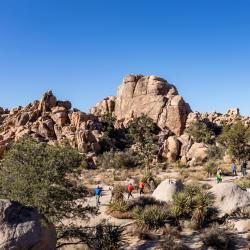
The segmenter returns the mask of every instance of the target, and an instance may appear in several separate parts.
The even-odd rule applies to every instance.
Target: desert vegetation
[[[126,121],[122,113],[100,111],[100,106],[94,108],[90,115],[76,111],[71,111],[67,102],[57,101],[50,91],[36,106],[27,107],[25,115],[22,110],[17,112],[17,120],[22,124],[28,119],[27,112],[33,115],[33,109],[37,108],[37,115],[40,123],[39,132],[28,132],[12,140],[4,150],[0,165],[0,199],[13,201],[39,214],[42,230],[53,229],[56,233],[56,248],[67,249],[68,245],[85,247],[92,249],[125,249],[129,244],[136,248],[147,241],[160,249],[183,249],[209,247],[220,249],[236,248],[247,244],[247,231],[236,232],[242,228],[235,221],[236,217],[241,223],[249,222],[249,175],[244,174],[240,166],[249,161],[249,149],[250,131],[244,120],[236,113],[234,117],[227,115],[212,114],[213,119],[209,120],[207,115],[195,114],[196,119],[183,100],[178,97],[184,110],[184,118],[176,116],[180,108],[177,104],[172,112],[165,102],[161,104],[162,113],[152,116],[140,112]],[[137,83],[143,81],[163,84],[162,79],[137,76],[128,80]],[[101,107],[113,107],[115,100],[105,99]],[[12,114],[6,113],[3,127],[12,124],[9,119],[13,118]],[[164,96],[166,90],[159,87],[155,91]],[[220,170],[222,182],[217,184],[216,178]],[[170,115],[162,117],[164,109],[169,109]],[[172,126],[167,119],[171,118],[176,121],[176,126]],[[232,172],[232,163],[236,164],[236,172]],[[130,197],[128,185],[133,186]],[[58,119],[57,112],[63,112]],[[120,107],[125,112],[127,107]],[[102,190],[98,195],[96,189]],[[38,131],[30,127],[30,131]],[[121,94],[120,99],[125,97]]]

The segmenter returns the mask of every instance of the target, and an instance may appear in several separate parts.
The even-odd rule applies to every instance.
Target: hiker
[[[232,167],[232,174],[233,176],[237,176],[237,167],[235,163],[236,162],[233,162]]]
[[[247,170],[246,172],[247,166],[247,162],[245,161],[244,160],[241,164],[241,169],[242,175],[244,178],[247,174]]]
[[[222,182],[222,170],[219,168],[218,168],[216,177],[217,181],[217,184]]]
[[[98,185],[95,189],[96,203],[96,207],[99,207],[100,203],[100,197],[102,193],[102,188]]]
[[[110,193],[110,199],[109,203],[111,203],[113,198],[113,191],[114,187],[110,184],[108,188],[108,189]]]
[[[145,185],[143,181],[140,181],[139,185],[140,195],[143,194],[144,194],[144,189]]]
[[[127,188],[128,194],[128,201],[130,197],[134,198],[132,194],[133,189],[134,189],[132,184],[130,183]]]

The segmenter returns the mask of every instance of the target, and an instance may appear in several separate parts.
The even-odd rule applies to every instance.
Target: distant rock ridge
[[[45,93],[40,101],[35,101],[24,107],[20,107],[9,110],[0,109],[0,156],[8,148],[11,142],[16,140],[25,135],[30,135],[39,141],[51,143],[59,142],[66,139],[82,153],[95,152],[99,152],[100,146],[98,142],[101,135],[100,128],[100,124],[97,117],[91,114],[87,114],[75,109],[71,110],[71,103],[68,101],[59,101],[53,94],[51,90]]]

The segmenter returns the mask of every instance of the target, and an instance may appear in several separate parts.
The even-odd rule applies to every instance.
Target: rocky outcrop
[[[191,147],[187,153],[186,154],[187,159],[190,160],[199,160],[204,161],[207,157],[208,155],[207,150],[208,148],[206,144],[202,143],[197,143],[195,142]]]
[[[56,242],[57,240],[55,227],[51,224],[46,224],[43,220],[39,215],[35,209],[29,208],[23,206],[18,203],[7,200],[0,200],[0,249],[4,250],[15,249],[19,250],[23,249],[40,250],[54,250],[56,246]]]
[[[162,157],[166,159],[171,162],[175,162],[178,158],[179,157],[181,144],[179,140],[178,140],[176,136],[169,136],[164,142],[162,147],[162,151],[161,153]]]
[[[117,96],[115,97],[110,97],[106,98],[91,109],[91,113],[97,115],[106,113],[110,113],[114,114],[119,122],[125,125],[132,119],[141,115],[144,114],[152,118],[161,129],[169,129],[174,134],[181,135],[185,127],[187,117],[191,110],[189,106],[179,94],[176,88],[165,80],[156,76],[129,75],[124,78],[123,83],[119,86]]]
[[[217,112],[205,113],[193,112],[189,114],[187,120],[186,127],[188,127],[193,123],[199,121],[205,122],[206,123],[210,123],[218,125],[226,124],[229,125],[234,123],[239,120],[243,122],[246,126],[250,126],[250,117],[245,117],[240,115],[240,112],[238,108],[231,108],[224,114],[219,113]]]
[[[45,93],[40,101],[35,101],[24,107],[20,107],[7,111],[3,109],[0,109],[0,156],[3,155],[4,151],[8,148],[11,142],[17,140],[25,135],[29,135],[40,141],[49,142],[47,143],[61,142],[66,139],[71,143],[71,145],[79,149],[82,153],[94,152],[96,153],[100,151],[99,138],[101,137],[100,124],[97,117],[93,115],[71,109],[71,103],[68,101],[58,101],[51,91]]]

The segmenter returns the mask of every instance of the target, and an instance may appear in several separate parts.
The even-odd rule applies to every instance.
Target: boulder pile
[[[92,114],[87,114],[75,109],[71,110],[71,103],[68,101],[59,101],[53,94],[51,90],[45,93],[40,101],[35,101],[24,107],[20,107],[9,110],[0,109],[0,154],[3,154],[4,150],[9,147],[10,143],[17,140],[24,135],[30,135],[41,142],[47,142],[52,144],[56,142],[60,142],[66,139],[70,142],[72,146],[78,148],[80,152],[84,153],[93,152],[99,152],[100,148],[98,141],[101,136],[100,129],[100,124],[97,117]]]
[[[73,147],[77,148],[80,152],[88,154],[92,157],[101,151],[100,140],[102,136],[100,117],[105,114],[111,114],[116,117],[117,121],[116,126],[119,128],[126,127],[129,121],[143,114],[151,117],[161,130],[158,136],[160,146],[159,157],[170,162],[174,162],[179,159],[184,163],[192,164],[196,159],[205,160],[207,157],[207,145],[200,143],[196,143],[184,130],[194,122],[201,121],[207,123],[211,123],[219,125],[223,123],[231,124],[241,119],[247,126],[250,126],[250,117],[242,117],[238,109],[231,109],[225,114],[192,112],[189,106],[179,94],[176,87],[165,80],[156,76],[129,75],[124,78],[122,83],[118,88],[117,96],[108,96],[94,106],[89,113],[82,112],[76,109],[72,109],[70,101],[61,101],[56,98],[51,91],[46,92],[40,101],[35,101],[24,107],[15,108],[11,110],[6,110],[0,107],[0,158],[12,142],[27,134],[32,136],[39,141],[47,142],[51,144],[67,139]]]
[[[162,129],[167,129],[177,135],[181,135],[185,127],[187,117],[191,110],[189,106],[179,94],[175,86],[170,84],[165,80],[159,77],[155,76],[129,75],[123,79],[123,83],[118,88],[118,92],[116,97],[108,97],[98,103],[95,107],[91,109],[91,113],[98,115],[106,113],[112,113],[117,117],[118,123],[125,125],[132,119],[141,115],[144,114],[152,118],[157,125]]]

